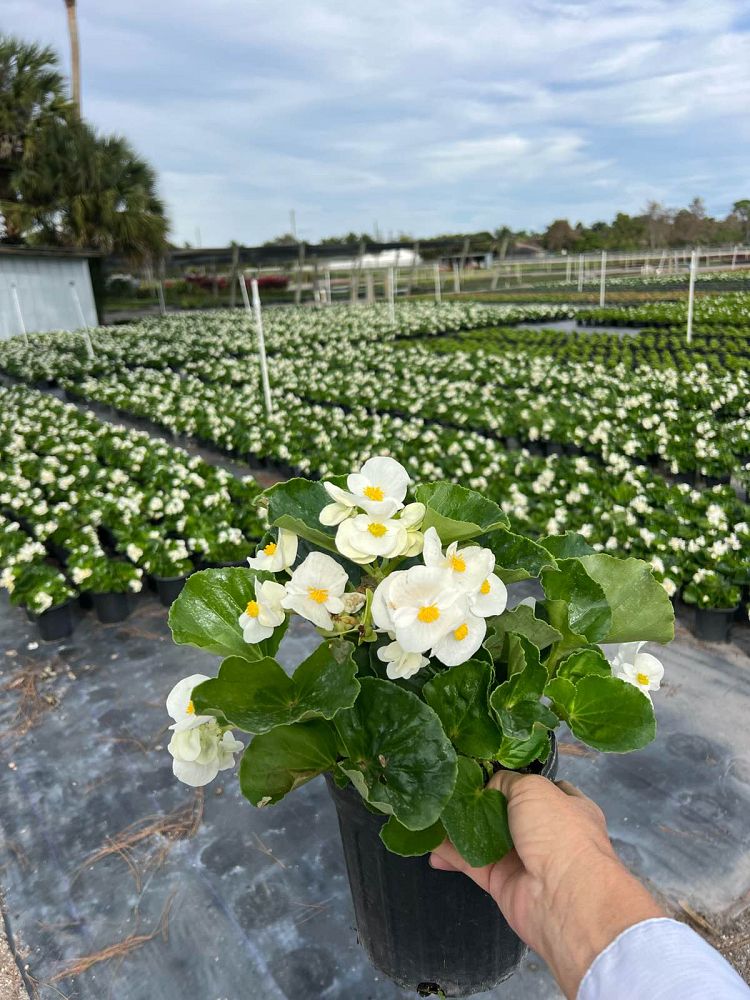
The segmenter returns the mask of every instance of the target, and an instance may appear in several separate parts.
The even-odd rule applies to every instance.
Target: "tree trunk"
[[[65,0],[67,11],[71,53],[71,71],[72,99],[80,118],[81,112],[80,60],[79,40],[77,21],[76,0]]]

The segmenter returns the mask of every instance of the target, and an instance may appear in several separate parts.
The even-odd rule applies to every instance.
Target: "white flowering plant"
[[[232,730],[252,734],[238,769],[241,791],[257,807],[272,805],[301,784],[327,771],[340,786],[352,785],[369,808],[388,817],[380,835],[387,848],[404,856],[426,853],[447,835],[470,864],[497,861],[511,844],[503,795],[484,786],[497,768],[530,768],[550,755],[550,734],[564,721],[578,739],[601,751],[628,752],[653,740],[656,722],[650,693],[658,689],[663,669],[655,656],[641,649],[645,641],[667,643],[674,635],[672,603],[646,563],[593,551],[579,534],[551,536],[536,542],[511,530],[501,507],[477,492],[445,482],[418,484],[410,496],[410,474],[392,457],[370,458],[356,473],[322,482],[296,478],[269,488],[261,497],[272,529],[248,567],[208,570],[193,574],[169,613],[173,638],[223,657],[217,677],[193,676],[178,683],[167,702],[174,734],[169,746],[177,778],[197,786],[212,779],[241,747]],[[274,657],[292,614],[312,622],[322,638],[318,648],[289,676]],[[538,577],[545,597],[509,609],[507,585]],[[611,663],[599,643],[620,643]]]

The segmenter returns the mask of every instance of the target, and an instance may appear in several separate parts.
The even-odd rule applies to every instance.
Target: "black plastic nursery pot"
[[[74,621],[72,611],[72,601],[68,601],[63,604],[52,607],[41,613],[35,618],[40,637],[45,641],[54,641],[71,635],[74,627]]]
[[[729,642],[731,629],[737,608],[725,609],[701,608],[696,607],[693,630],[696,637],[709,642]]]
[[[130,605],[127,593],[93,593],[92,597],[95,610],[99,621],[104,624],[116,623],[124,620],[130,615]]]
[[[163,578],[155,575],[154,579],[161,604],[166,607],[170,607],[180,594],[188,578],[185,574],[180,576]]]
[[[352,785],[340,789],[329,775],[325,776],[337,813],[355,913],[358,939],[372,964],[401,987],[424,996],[443,994],[447,997],[466,997],[491,989],[514,973],[526,952],[526,946],[512,930],[489,895],[463,874],[434,870],[428,863],[428,855],[407,859],[387,851],[378,834],[387,818],[369,811]],[[557,746],[552,735],[552,751],[541,772],[554,780],[558,763]]]

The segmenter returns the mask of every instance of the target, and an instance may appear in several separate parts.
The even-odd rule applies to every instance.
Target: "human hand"
[[[491,895],[516,933],[547,962],[566,996],[574,999],[584,974],[598,954],[626,928],[646,919],[665,915],[645,888],[628,872],[616,856],[608,836],[605,818],[600,808],[569,782],[554,783],[543,777],[502,770],[492,777],[488,787],[500,790],[508,799],[508,817],[515,848],[500,861],[482,868],[471,868],[447,840],[431,854],[430,863],[435,869],[464,872]]]

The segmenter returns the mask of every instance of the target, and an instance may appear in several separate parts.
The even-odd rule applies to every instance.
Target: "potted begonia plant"
[[[164,606],[169,607],[179,595],[187,579],[194,568],[184,541],[180,539],[165,538],[161,540],[159,547],[148,557],[145,563],[147,569],[155,581],[157,591],[161,602]]]
[[[511,974],[525,951],[501,915],[472,881],[435,872],[424,856],[447,836],[473,866],[498,861],[512,846],[504,798],[485,784],[499,767],[555,774],[555,729],[564,721],[577,739],[600,751],[628,752],[653,740],[656,726],[651,696],[664,673],[657,657],[641,648],[645,641],[669,642],[675,629],[671,602],[645,562],[594,552],[579,534],[552,535],[537,542],[512,531],[500,507],[477,492],[444,482],[411,486],[408,472],[391,457],[367,460],[358,472],[324,482],[293,479],[262,494],[271,530],[247,568],[209,569],[192,575],[169,615],[173,638],[224,658],[215,679],[199,673],[179,681],[166,700],[174,731],[169,746],[177,778],[201,786],[226,769],[243,746],[233,730],[252,734],[238,769],[241,790],[254,806],[270,807],[301,784],[325,773],[336,806],[361,943],[376,966],[405,988],[460,997],[484,990]],[[312,622],[322,639],[315,651],[288,676],[274,657],[292,614]],[[507,584],[538,577],[545,597],[509,609]],[[599,643],[620,643],[611,662]]]
[[[683,590],[682,597],[686,604],[693,605],[695,609],[694,632],[697,637],[706,641],[721,642],[729,642],[732,624],[741,599],[741,589],[722,574],[713,570],[698,568]]]
[[[142,588],[142,570],[128,561],[104,556],[94,566],[91,574],[82,582],[81,587],[91,592],[95,611],[100,622],[107,624],[116,623],[124,620],[131,614],[129,595],[139,593]]]
[[[66,637],[73,632],[74,624],[72,605],[76,592],[60,571],[56,567],[45,561],[22,564],[18,574],[7,574],[5,581],[12,604],[25,606],[30,619],[36,623],[41,638],[47,642]]]

